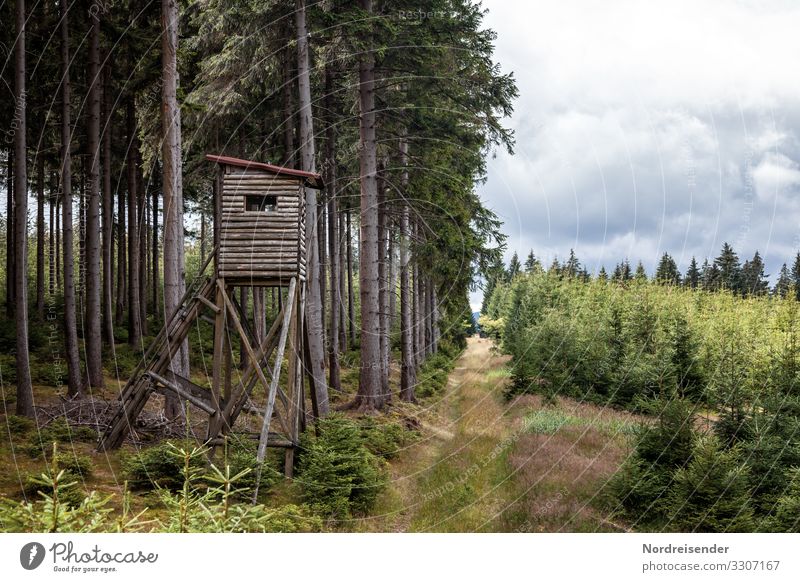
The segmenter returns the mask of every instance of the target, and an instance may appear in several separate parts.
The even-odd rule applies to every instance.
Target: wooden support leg
[[[300,410],[303,397],[302,384],[301,354],[302,338],[302,322],[299,318],[301,309],[297,308],[293,314],[289,338],[289,356],[287,386],[290,392],[286,408],[286,415],[289,420],[289,427],[290,431],[289,438],[293,446],[286,449],[285,456],[284,473],[287,478],[293,478],[294,460],[294,453],[299,437]],[[299,303],[299,290],[295,290],[295,302]]]
[[[216,306],[218,309],[215,314],[214,345],[212,375],[212,402],[217,411],[217,415],[210,417],[209,422],[207,436],[207,441],[218,435],[222,421],[222,412],[223,408],[222,403],[223,365],[224,360],[225,340],[227,333],[226,329],[224,304],[221,293],[217,288],[216,297]]]
[[[281,334],[278,345],[272,378],[268,388],[268,395],[257,454],[257,460],[258,466],[253,496],[253,504],[257,499],[258,491],[263,463],[265,458],[270,424],[274,406],[283,357],[290,326],[294,328],[294,322],[292,318],[295,294],[296,279],[292,278],[290,282],[286,308],[285,308]],[[257,365],[255,370],[260,371]]]

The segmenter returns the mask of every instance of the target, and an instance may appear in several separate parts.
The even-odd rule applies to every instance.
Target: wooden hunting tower
[[[99,445],[101,449],[118,448],[132,428],[152,393],[171,393],[208,414],[209,418],[204,442],[212,448],[222,443],[242,411],[262,414],[262,428],[259,437],[258,459],[263,463],[267,446],[286,448],[286,475],[291,476],[294,451],[305,421],[303,378],[303,359],[306,329],[304,322],[306,263],[305,212],[305,188],[323,188],[320,175],[263,163],[209,154],[207,159],[219,165],[214,191],[214,229],[215,249],[201,268],[199,276],[190,284],[178,310],[167,322],[120,394],[118,407]],[[197,319],[214,326],[213,374],[209,389],[173,372],[171,362]],[[275,289],[281,299],[279,312],[270,325],[264,320],[263,295],[265,287]],[[243,361],[241,370],[232,363],[232,335],[237,336]],[[254,388],[260,384],[264,389],[262,406],[255,405]],[[236,294],[236,288],[248,291],[253,299],[253,309],[249,311],[245,293]],[[286,356],[287,380],[282,385],[279,381]],[[213,258],[213,274],[204,274]],[[260,315],[256,306],[259,295],[262,299]],[[312,403],[316,409],[315,392],[311,390]]]
[[[217,205],[219,248],[217,275],[232,284],[262,285],[286,285],[293,276],[304,282],[306,273],[305,242],[305,187],[321,188],[321,179],[316,174],[228,157],[208,155],[206,159],[219,163],[221,175],[221,193]]]

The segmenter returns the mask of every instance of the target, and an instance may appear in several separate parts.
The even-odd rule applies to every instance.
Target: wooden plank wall
[[[299,273],[303,278],[305,269],[304,244],[304,198],[300,180],[261,171],[245,170],[241,168],[226,167],[222,182],[222,193],[219,259],[218,266],[219,276],[229,279],[240,278],[275,281],[288,280]],[[272,212],[245,212],[245,196],[252,195],[277,195],[277,209]]]

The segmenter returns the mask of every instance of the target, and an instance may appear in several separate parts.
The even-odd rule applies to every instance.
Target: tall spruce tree
[[[637,264],[636,270],[633,278],[637,281],[647,281],[647,275],[643,264],[640,260]]]
[[[526,273],[532,273],[541,267],[540,261],[536,257],[532,249],[528,255],[525,262],[524,267]]]
[[[751,295],[759,296],[764,295],[769,291],[769,283],[764,272],[765,267],[762,258],[757,250],[752,259],[744,263],[741,272],[741,292],[744,296]]]
[[[683,280],[684,285],[690,288],[694,289],[701,285],[702,274],[697,264],[695,257],[693,255]]]
[[[739,258],[732,246],[725,242],[722,248],[719,256],[715,259],[713,264],[717,270],[711,274],[712,286],[715,289],[723,288],[734,293],[739,293],[742,289],[742,284],[741,277],[742,273]]]
[[[514,252],[510,261],[509,266],[507,272],[507,280],[511,281],[515,277],[521,272],[521,264],[517,252]]]
[[[786,263],[783,263],[779,272],[779,276],[773,289],[773,294],[783,298],[786,297],[793,283]]]
[[[569,257],[564,265],[563,271],[566,276],[574,278],[577,277],[581,274],[581,265],[575,253],[574,249],[570,249]]]
[[[793,283],[795,291],[795,298],[800,300],[800,252],[797,252],[792,266],[791,273],[791,282]]]
[[[672,285],[676,285],[680,284],[680,274],[675,261],[669,254],[665,252],[660,259],[655,275],[655,279],[660,283]]]

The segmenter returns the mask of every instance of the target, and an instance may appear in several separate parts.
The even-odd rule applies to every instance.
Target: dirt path
[[[390,486],[372,516],[362,521],[358,529],[369,531],[496,531],[502,529],[500,515],[506,498],[510,497],[508,454],[511,442],[506,442],[513,420],[505,415],[507,406],[502,397],[502,388],[508,375],[504,365],[508,359],[493,352],[491,341],[472,337],[449,379],[444,395],[421,415],[422,437],[392,462]]]
[[[609,521],[598,508],[597,497],[602,485],[616,470],[629,450],[630,435],[638,419],[629,414],[561,398],[557,405],[545,407],[537,396],[524,396],[509,402],[502,395],[509,379],[508,358],[495,352],[491,340],[471,338],[449,379],[444,395],[421,413],[422,437],[391,462],[391,481],[372,516],[359,521],[355,529],[362,531],[472,532],[477,531],[614,531],[624,527]]]

